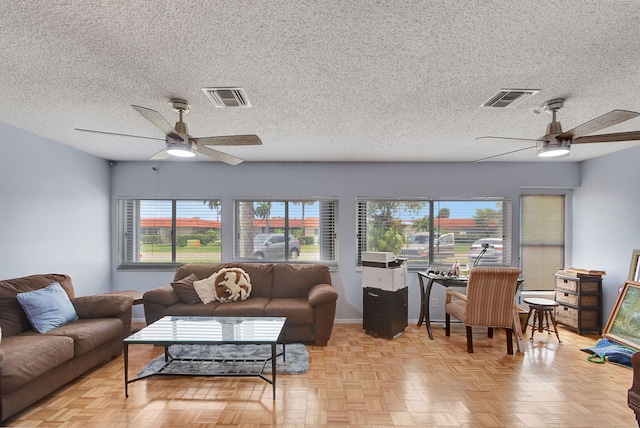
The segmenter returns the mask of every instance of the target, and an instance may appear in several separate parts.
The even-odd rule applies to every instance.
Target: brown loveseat
[[[286,316],[287,320],[284,328],[282,340],[289,343],[294,342],[312,343],[318,345],[326,345],[333,328],[338,293],[333,289],[328,267],[320,264],[252,263],[228,263],[224,264],[182,264],[177,269],[172,284],[153,289],[144,293],[144,306],[147,325],[167,315],[196,316]],[[239,267],[249,274],[252,287],[251,295],[244,301],[220,303],[216,301],[206,304],[199,301],[193,290],[191,295],[184,293],[189,291],[185,281],[192,273],[200,280],[204,279],[223,268]]]
[[[123,348],[122,340],[130,333],[133,297],[120,295],[98,295],[74,298],[74,290],[70,277],[62,274],[42,274],[0,281],[0,326],[3,330],[0,345],[0,421],[3,421],[94,367],[119,355]],[[70,299],[78,319],[44,333],[38,333],[31,325],[16,297],[18,293],[41,289],[55,282],[60,284]]]

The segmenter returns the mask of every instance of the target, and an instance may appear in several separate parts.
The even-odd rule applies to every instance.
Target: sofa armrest
[[[146,291],[143,295],[143,301],[146,303],[152,303],[161,305],[166,306],[170,306],[178,303],[181,301],[180,297],[176,294],[171,285],[165,285]]]
[[[318,284],[313,287],[309,290],[308,297],[309,304],[313,307],[323,304],[337,301],[338,297],[337,291],[329,284]]]
[[[131,307],[133,303],[133,297],[124,295],[102,294],[89,296],[77,297],[71,300],[79,318],[83,319],[98,318],[117,317],[122,314],[127,312]]]
[[[143,295],[143,299],[145,318],[147,325],[151,324],[164,316],[166,308],[182,301],[176,293],[171,285],[165,285],[146,291]]]

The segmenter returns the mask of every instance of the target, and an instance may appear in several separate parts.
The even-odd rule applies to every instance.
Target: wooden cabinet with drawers
[[[565,326],[574,329],[580,334],[585,331],[602,333],[602,278],[590,276],[569,276],[556,273],[555,300],[560,304],[556,309],[556,321]]]

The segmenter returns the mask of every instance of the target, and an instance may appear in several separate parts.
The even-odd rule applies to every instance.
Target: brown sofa
[[[193,316],[286,316],[287,320],[283,333],[282,341],[289,343],[294,342],[311,343],[318,345],[326,345],[330,337],[333,327],[338,294],[331,285],[331,279],[328,267],[320,264],[252,263],[226,263],[222,264],[182,264],[177,268],[172,285],[166,285],[147,291],[144,295],[144,305],[146,321],[148,325],[164,316],[170,315]],[[207,304],[191,299],[181,291],[182,298],[176,291],[180,281],[194,274],[201,280],[206,278],[223,268],[239,267],[249,274],[252,287],[251,295],[244,301],[220,303],[216,301]]]
[[[61,274],[42,274],[0,281],[0,326],[3,330],[0,345],[0,421],[3,421],[94,367],[119,355],[123,348],[122,339],[128,335],[131,327],[132,297],[120,295],[98,295],[74,298],[74,290],[70,276]],[[17,294],[43,288],[57,281],[69,297],[79,319],[42,334],[33,329],[17,299]]]

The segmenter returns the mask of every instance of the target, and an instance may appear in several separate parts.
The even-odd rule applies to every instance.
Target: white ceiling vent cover
[[[517,89],[502,89],[497,94],[493,95],[490,99],[483,103],[480,107],[505,108],[512,108],[526,100],[537,94],[541,90]]]
[[[219,87],[218,88],[212,87],[207,88],[202,88],[202,89],[209,100],[218,108],[237,107],[244,107],[242,108],[252,107],[243,89],[241,88]]]

